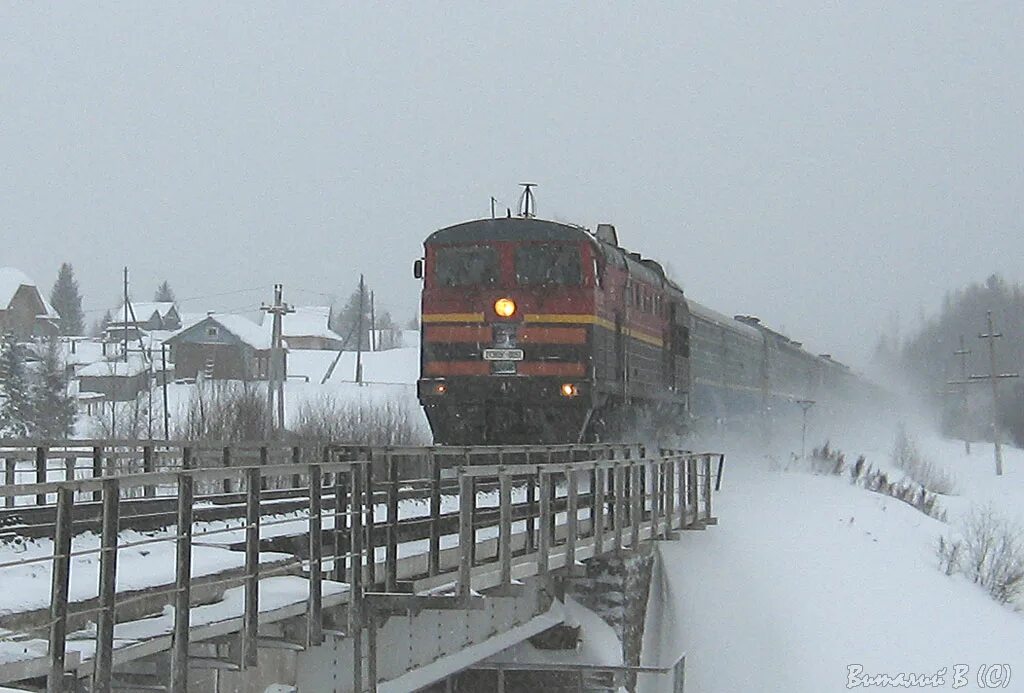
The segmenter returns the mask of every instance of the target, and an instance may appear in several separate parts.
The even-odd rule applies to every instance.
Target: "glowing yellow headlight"
[[[561,392],[562,396],[567,397],[572,397],[579,393],[578,392],[577,387],[573,384],[569,383],[565,383],[561,385]]]
[[[516,312],[516,305],[514,301],[508,298],[500,298],[495,302],[494,307],[495,313],[499,316],[509,318]]]

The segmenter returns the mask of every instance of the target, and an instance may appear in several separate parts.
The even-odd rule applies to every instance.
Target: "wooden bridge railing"
[[[170,691],[187,691],[192,606],[211,601],[212,589],[240,588],[244,605],[241,615],[228,618],[241,643],[231,666],[255,667],[260,640],[259,581],[279,575],[300,575],[309,581],[303,647],[319,646],[328,630],[351,637],[357,662],[368,647],[370,690],[375,689],[375,623],[367,614],[405,608],[458,608],[467,606],[483,589],[511,589],[515,579],[573,567],[578,560],[714,523],[711,505],[715,462],[721,472],[723,456],[667,450],[654,453],[636,445],[506,447],[500,448],[369,448],[354,446],[320,446],[313,460],[311,451],[293,446],[230,446],[221,453],[232,465],[199,466],[203,453],[218,446],[181,444],[174,448],[179,464],[171,470],[9,485],[2,492],[19,511],[28,505],[52,509],[52,552],[0,562],[0,580],[43,563],[50,567],[49,608],[39,613],[0,618],[0,626],[24,636],[46,634],[46,658],[0,666],[0,682],[46,675],[50,692],[69,690],[67,677],[92,676],[92,690],[109,690],[114,676],[114,625],[173,605],[173,636],[165,639],[171,654]],[[144,545],[156,561],[173,556],[173,576],[140,594],[117,595],[118,555]],[[244,551],[243,569],[210,576],[192,575],[193,548],[218,545]],[[140,517],[124,512],[134,500],[168,505],[167,513],[151,512],[163,529],[128,543],[118,533]],[[83,628],[95,620],[95,655],[82,663],[65,659],[69,633]],[[76,545],[77,517],[91,503],[99,508],[99,546]],[[79,575],[85,562],[100,564],[96,597],[84,596]],[[134,650],[152,652],[152,642],[117,647],[117,661],[132,660]],[[268,565],[260,557],[267,549],[284,548],[293,558]],[[362,667],[353,667],[354,689],[363,690]],[[233,465],[255,451],[257,464]],[[399,556],[401,544],[423,547]]]

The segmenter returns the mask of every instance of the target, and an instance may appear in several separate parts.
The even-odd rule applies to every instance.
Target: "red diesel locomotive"
[[[421,372],[417,390],[437,444],[526,443],[558,443],[605,437],[621,425],[625,412],[648,407],[677,420],[687,411],[689,391],[689,311],[681,290],[667,278],[660,264],[619,248],[614,227],[601,224],[594,234],[581,227],[524,216],[469,221],[436,231],[426,239],[424,259],[416,262],[415,276],[423,278]]]

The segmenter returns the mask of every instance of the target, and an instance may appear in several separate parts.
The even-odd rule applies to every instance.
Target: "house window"
[[[219,333],[218,328],[214,326],[210,326],[206,328],[206,333],[208,337],[217,337]]]

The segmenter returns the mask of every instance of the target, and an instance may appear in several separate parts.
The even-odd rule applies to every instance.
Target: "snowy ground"
[[[704,532],[684,533],[679,541],[662,543],[664,595],[674,613],[659,633],[662,645],[683,642],[687,651],[687,689],[702,691],[847,691],[850,665],[860,665],[866,675],[910,673],[934,675],[945,670],[940,689],[977,690],[980,667],[1009,663],[1012,679],[1005,690],[1024,690],[1024,615],[992,600],[984,590],[960,576],[948,577],[937,568],[936,540],[952,528],[895,499],[852,486],[845,478],[813,475],[755,453],[730,450],[723,489],[716,502],[720,524]],[[917,436],[922,451],[955,474],[959,496],[942,500],[952,524],[973,506],[988,504],[1007,517],[1019,517],[1024,504],[1024,450],[1006,449],[1006,475],[995,477],[991,445],[973,445],[973,456],[965,457],[962,444],[926,434]],[[851,461],[862,452],[875,466],[886,465],[894,440],[875,431],[867,435],[846,432],[832,438]],[[954,666],[968,666],[964,685],[956,686]]]

